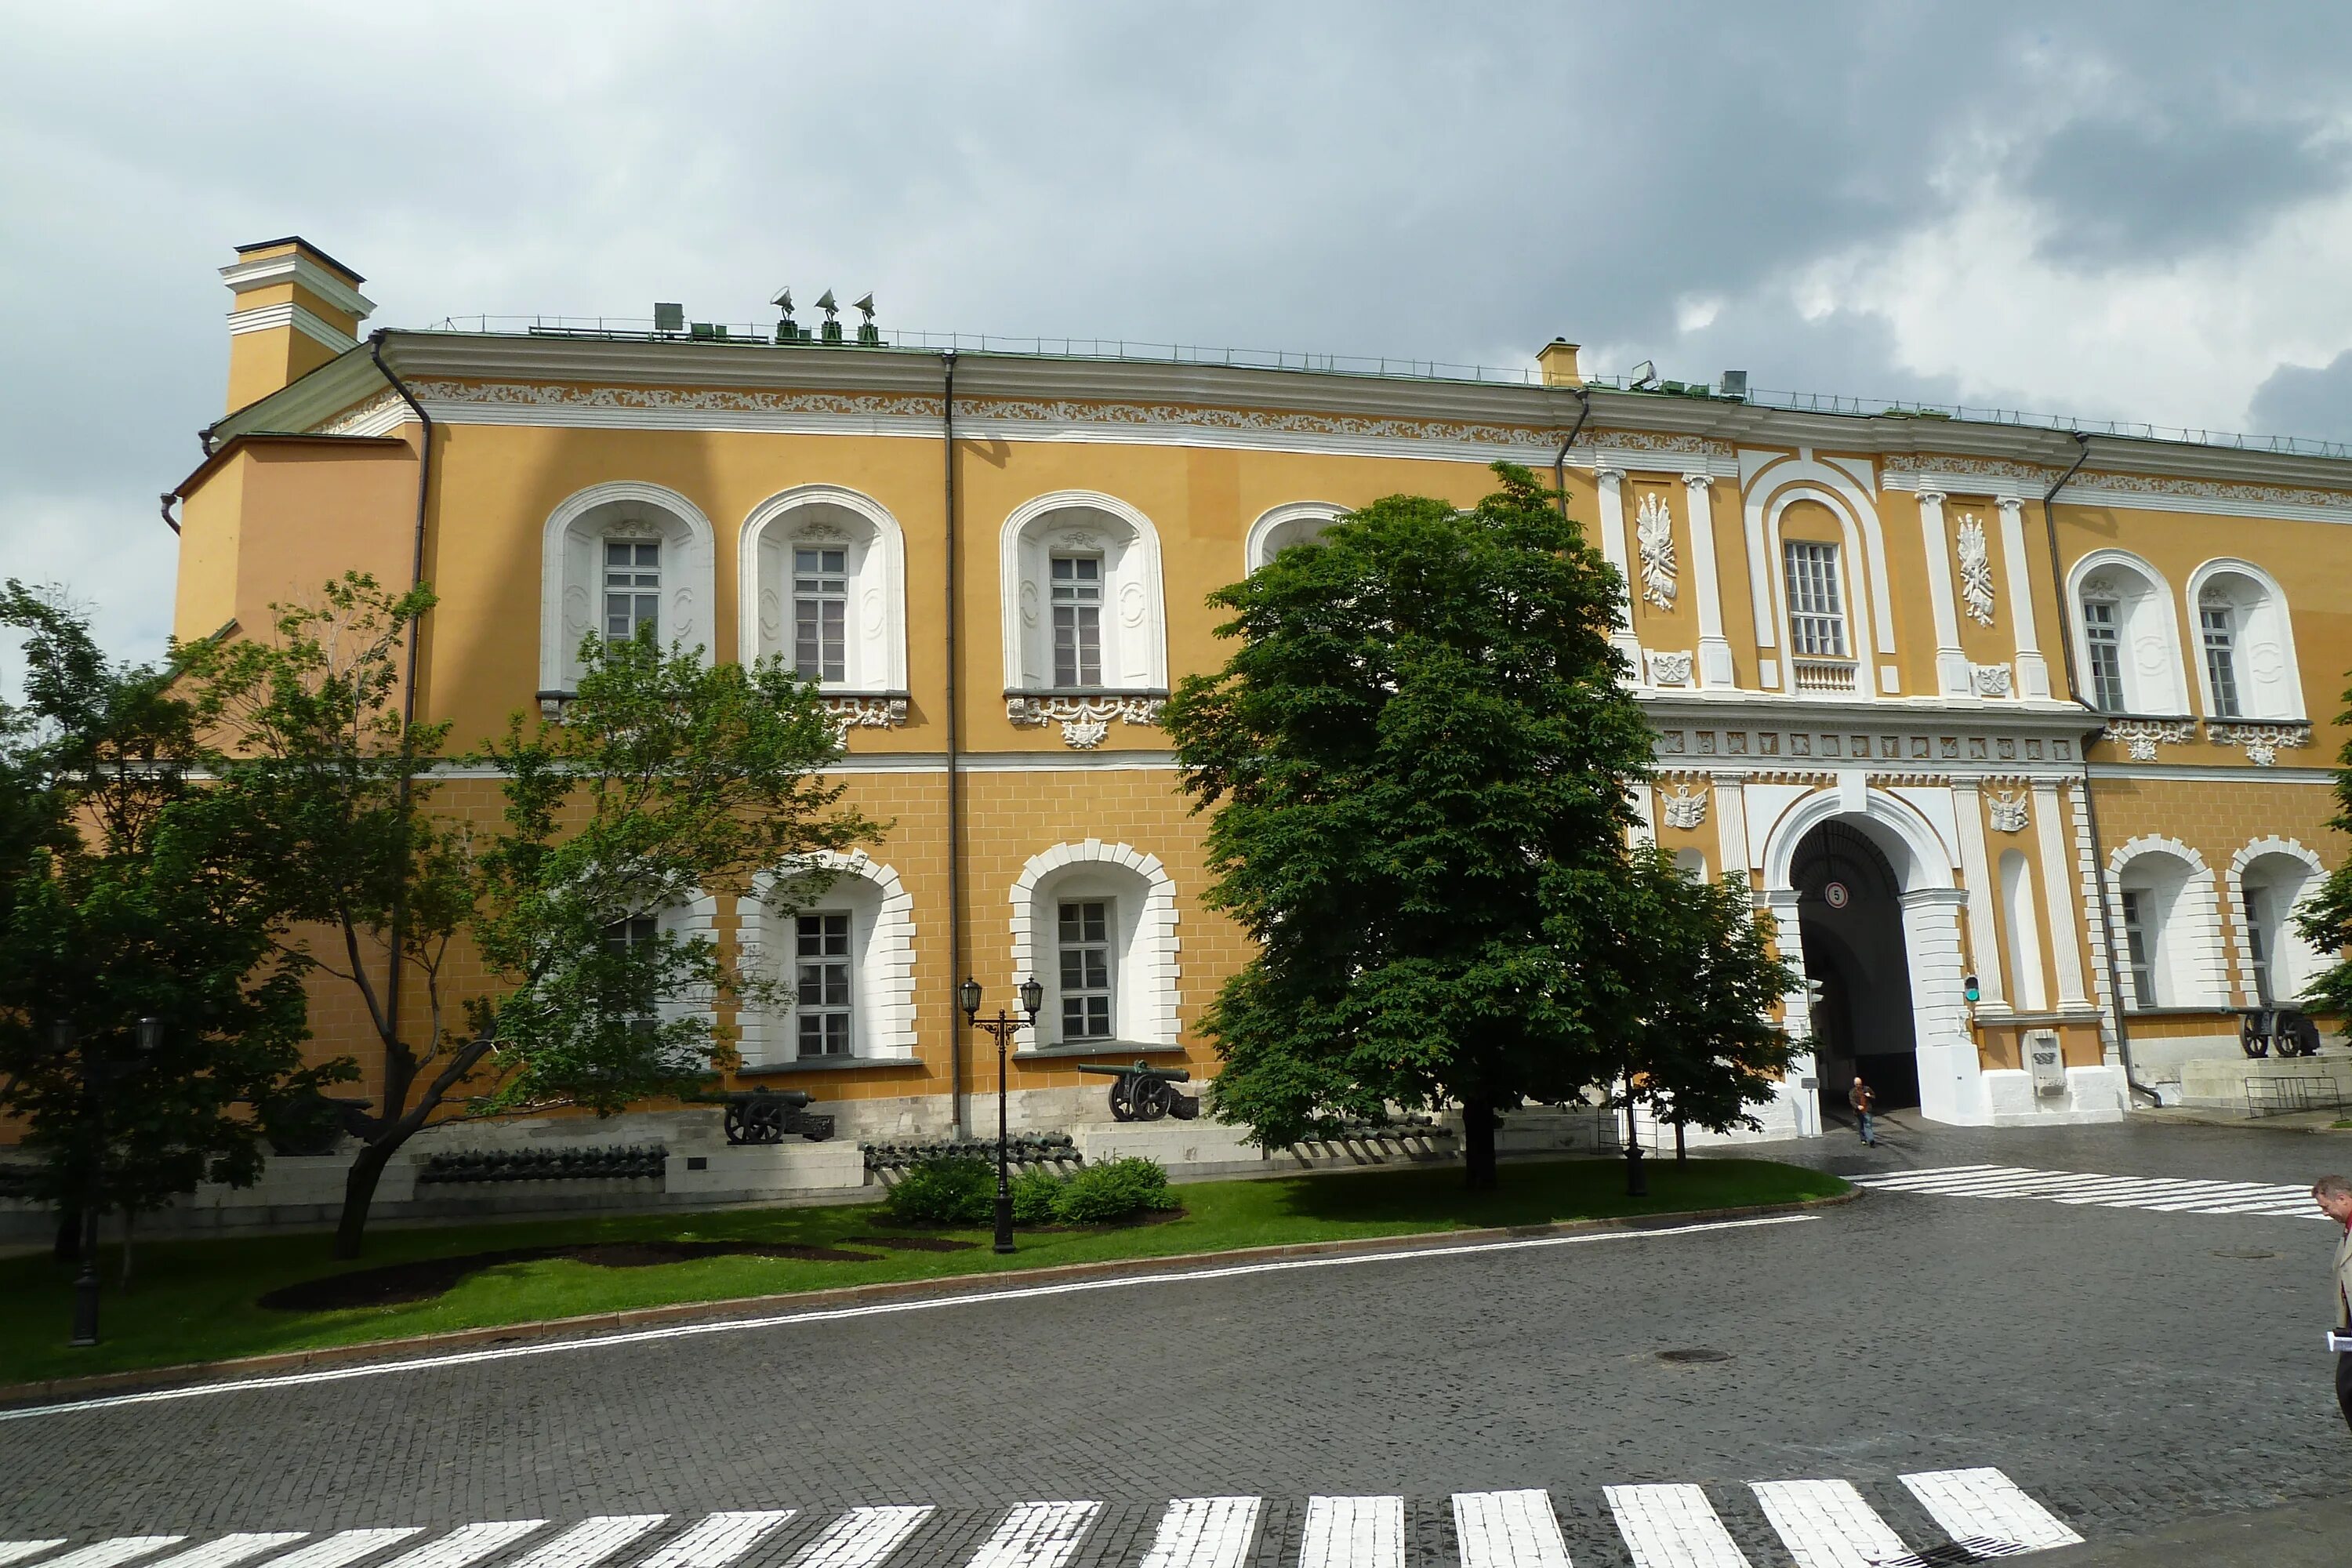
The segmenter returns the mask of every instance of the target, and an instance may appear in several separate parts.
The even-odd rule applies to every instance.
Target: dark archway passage
[[[1886,855],[1864,831],[1843,820],[1832,820],[1811,830],[1801,843],[1792,860],[1790,879],[1799,895],[1799,922],[1805,972],[1822,985],[1822,999],[1813,1021],[1820,1094],[1826,1117],[1847,1118],[1847,1092],[1858,1069],[1877,1092],[1880,1110],[1917,1106],[1919,1100],[1913,996],[1907,960],[1900,882]]]

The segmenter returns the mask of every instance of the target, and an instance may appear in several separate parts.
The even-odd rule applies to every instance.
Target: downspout
[[[1564,469],[1566,458],[1591,415],[1591,398],[1589,390],[1580,386],[1570,386],[1565,389],[1580,400],[1580,415],[1556,454],[1553,465],[1556,492],[1562,520],[1566,521],[1569,515],[1565,489]]]
[[[2139,1081],[2133,1063],[2122,977],[2113,921],[2104,848],[2088,768],[2089,745],[2104,731],[2087,731],[2079,749],[2084,759],[2082,802],[2090,842],[2098,916],[2104,942],[2118,1053],[2129,1092],[2157,1102],[2156,1095]],[[2088,460],[2091,438],[2084,432],[2070,432],[2078,446],[2078,457],[2042,497],[2047,545],[2060,614],[2057,621],[2068,692],[2078,699],[2081,688],[2075,652],[2074,619],[2064,587],[2065,576],[2055,527],[2054,499]]]
[[[953,388],[956,350],[942,350],[943,500],[945,531],[945,673],[944,690],[948,827],[948,910],[950,954],[945,979],[950,1047],[951,1134],[959,1142],[967,1135],[966,1089],[963,1069],[965,1036],[957,988],[965,964],[958,690],[958,633],[960,622],[958,561],[958,509],[954,457]]]
[[[422,583],[425,560],[425,530],[433,452],[434,426],[429,415],[383,358],[383,348],[389,331],[380,328],[370,335],[371,356],[379,372],[421,423],[421,437],[412,561],[412,591]],[[402,712],[404,761],[398,789],[398,810],[404,827],[411,807],[413,760],[405,755],[415,718],[421,620],[412,620],[407,631]],[[394,1046],[398,1044],[405,913],[405,877],[391,910],[389,938],[389,966],[384,1002],[387,1030]]]
[[[176,536],[182,532],[180,522],[173,516],[173,504],[181,499],[177,491],[163,493],[160,499],[160,508],[163,520]]]

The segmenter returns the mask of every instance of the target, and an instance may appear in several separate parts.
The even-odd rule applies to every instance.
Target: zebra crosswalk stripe
[[[402,1541],[423,1532],[418,1527],[346,1530],[316,1541],[286,1554],[270,1560],[264,1568],[343,1568]]]
[[[1899,1190],[1916,1190],[1959,1185],[2030,1173],[2025,1167],[1991,1166],[1945,1171],[1858,1175],[1853,1178],[1857,1184]]]
[[[625,1516],[595,1516],[576,1524],[520,1559],[512,1568],[593,1568],[635,1540],[666,1521],[667,1514]]]
[[[1403,1568],[1403,1503],[1401,1496],[1347,1497],[1310,1496],[1297,1568]]]
[[[1635,1568],[1751,1568],[1728,1533],[1699,1486],[1686,1484],[1609,1486],[1603,1492]]]
[[[1249,1553],[1261,1501],[1257,1497],[1229,1496],[1172,1500],[1162,1513],[1153,1542],[1141,1562],[1140,1568],[1238,1568]]]
[[[150,1564],[148,1568],[228,1568],[305,1538],[307,1531],[295,1531],[235,1533],[173,1554]]]
[[[45,1563],[42,1568],[113,1568],[181,1542],[185,1537],[179,1535],[153,1535],[120,1537],[90,1544]]]
[[[2068,1205],[2136,1209],[2146,1212],[2262,1215],[2271,1217],[2322,1217],[2303,1189],[2294,1184],[2196,1179],[2120,1177],[2090,1173],[2044,1172],[1993,1166],[1980,1171],[1954,1173],[1909,1173],[1853,1177],[1858,1186],[1900,1194],[2046,1201]]]
[[[1850,1481],[1832,1479],[1756,1482],[1750,1485],[1765,1515],[1800,1568],[1909,1568],[1921,1561],[1870,1506]]]
[[[1462,1568],[1570,1568],[1570,1556],[1548,1493],[1538,1489],[1508,1491],[1457,1493],[1452,1498]]]
[[[1073,1555],[1100,1504],[1093,1501],[1041,1501],[1016,1505],[971,1558],[967,1568],[1061,1568]]]
[[[1902,1475],[1899,1479],[1951,1538],[1982,1556],[2032,1551],[2081,1542],[2082,1538],[1997,1468],[1977,1468]],[[1986,1552],[1979,1542],[1990,1542],[1998,1552]]]
[[[710,1513],[646,1560],[638,1568],[724,1568],[750,1552],[763,1537],[795,1516],[795,1509],[724,1511]]]
[[[0,1568],[7,1564],[50,1551],[65,1543],[65,1538],[54,1538],[44,1540],[27,1540],[0,1541]]]
[[[934,1510],[927,1505],[853,1508],[795,1556],[790,1568],[875,1568],[887,1559]]]
[[[422,1544],[383,1564],[381,1568],[466,1568],[499,1552],[546,1525],[544,1520],[478,1522],[465,1525],[435,1541]]]

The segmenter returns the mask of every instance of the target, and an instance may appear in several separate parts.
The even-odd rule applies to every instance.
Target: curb
[[[573,1337],[677,1322],[712,1321],[912,1297],[953,1296],[982,1287],[1165,1273],[1177,1275],[1244,1262],[1366,1252],[1414,1250],[1591,1231],[1658,1229],[1696,1222],[1795,1214],[1853,1203],[1865,1192],[1856,1184],[1846,1193],[1782,1203],[1510,1226],[1402,1234],[1024,1268],[658,1306],[233,1359],[0,1385],[0,1409],[43,1404],[89,1394],[142,1392],[198,1383],[434,1353],[486,1344]]]

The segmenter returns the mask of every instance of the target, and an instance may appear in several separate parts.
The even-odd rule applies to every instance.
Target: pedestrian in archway
[[[1874,1147],[1878,1144],[1874,1135],[1874,1110],[1878,1097],[1858,1071],[1853,1079],[1848,1093],[1849,1104],[1856,1114],[1861,1142],[1867,1146]]]
[[[2333,1320],[2339,1333],[2352,1332],[2352,1180],[2337,1173],[2321,1177],[2313,1187],[2313,1198],[2326,1215],[2346,1228],[2335,1253],[2332,1270]],[[2339,1352],[2336,1377],[2336,1386],[2340,1407],[2348,1425],[2352,1425],[2352,1352]]]

